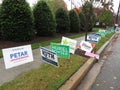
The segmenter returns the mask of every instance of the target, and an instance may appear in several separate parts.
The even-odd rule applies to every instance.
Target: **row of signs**
[[[58,58],[62,58],[69,59],[70,57],[70,53],[74,54],[76,49],[76,45],[78,50],[79,49],[85,51],[84,55],[87,56],[92,57],[96,57],[94,58],[99,59],[99,55],[92,53],[91,52],[94,47],[95,47],[95,43],[90,43],[92,42],[98,42],[101,37],[98,33],[93,35],[95,36],[94,37],[99,38],[98,41],[96,40],[98,39],[94,39],[93,40],[93,36],[87,36],[91,39],[88,39],[88,41],[84,41],[83,39],[77,47],[77,41],[66,37],[62,37],[61,44],[55,43],[50,43],[50,49],[49,49],[42,47],[40,49],[41,56],[41,60],[50,64],[58,67],[59,66],[58,62]],[[3,55],[4,60],[6,69],[7,69],[21,65],[26,63],[34,61],[33,60],[33,56],[32,52],[31,45],[26,45],[24,46],[14,47],[12,48],[2,49]],[[102,33],[107,31],[99,31],[102,32]]]
[[[90,34],[87,36],[87,41],[91,42],[92,43],[98,43],[101,38],[107,36],[105,35],[110,34],[114,32],[115,31],[114,28],[110,28],[112,29],[104,30],[99,30],[99,32]]]

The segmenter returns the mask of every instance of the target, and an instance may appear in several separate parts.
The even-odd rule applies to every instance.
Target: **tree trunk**
[[[85,41],[87,41],[87,35],[88,31],[89,30],[85,29]]]

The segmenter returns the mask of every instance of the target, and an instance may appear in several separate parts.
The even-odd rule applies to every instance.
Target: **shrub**
[[[34,15],[35,29],[37,31],[37,35],[40,36],[47,36],[54,35],[54,34],[56,31],[56,26],[55,19],[50,8],[45,1],[38,1],[38,2],[34,7],[33,11]]]
[[[1,24],[0,25],[0,40],[2,38],[1,33]],[[0,6],[0,17],[1,15],[1,4]],[[0,22],[1,23],[1,21]]]
[[[102,24],[103,22],[105,26],[112,26],[114,20],[113,19],[112,12],[109,10],[105,10],[99,18],[99,20]]]
[[[70,23],[70,32],[79,32],[80,30],[80,24],[79,17],[75,10],[71,10],[69,13]]]
[[[66,10],[67,10],[66,6],[66,2],[65,4],[64,0],[45,0],[51,8],[54,13],[55,13],[57,9],[61,7],[65,9]]]
[[[1,24],[2,36],[6,39],[8,40],[23,41],[31,40],[34,36],[33,25],[33,18],[31,10],[31,8],[30,8],[28,3],[24,0],[3,0],[1,7],[1,14],[0,18]]]
[[[56,12],[56,21],[57,25],[56,29],[58,33],[66,33],[70,31],[70,23],[69,18],[67,13],[63,8],[59,8]]]

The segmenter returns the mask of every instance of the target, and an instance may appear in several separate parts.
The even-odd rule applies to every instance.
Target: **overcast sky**
[[[113,0],[114,6],[113,8],[115,12],[117,12],[119,4],[119,0]],[[71,7],[71,0],[64,0],[66,3],[69,10]],[[77,7],[78,5],[78,8],[81,3],[80,2],[82,1],[80,0],[72,0],[74,3],[74,5],[75,3]],[[78,2],[79,4],[77,4]],[[73,5],[72,7],[74,7]],[[85,0],[83,0],[83,1],[84,1]],[[109,1],[110,0],[108,0],[108,1]]]
[[[115,12],[117,12],[119,4],[119,0],[113,0],[114,2],[114,7],[113,8]],[[70,10],[71,9],[71,0],[64,0],[67,6],[68,10]],[[81,0],[72,0],[76,7],[79,7],[81,3],[80,4]],[[26,0],[30,3],[30,7],[31,6],[36,3],[37,3],[38,0]],[[75,6],[73,5],[72,5],[73,8]]]
[[[119,2],[120,0],[113,0],[114,2],[114,7],[113,7],[115,12],[117,12],[119,4]],[[68,10],[72,9],[71,8],[71,0],[64,0],[67,6]],[[38,0],[27,0],[28,3],[29,1],[30,6],[33,6],[33,4],[37,3]],[[82,0],[72,0],[73,2],[76,6],[77,7],[79,7],[80,3],[81,5],[80,1]],[[1,0],[0,0],[0,4],[1,2]],[[73,5],[72,7],[74,7]],[[79,3],[79,4],[78,5],[78,3]]]

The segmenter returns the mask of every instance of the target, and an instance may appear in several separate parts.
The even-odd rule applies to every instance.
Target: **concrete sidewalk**
[[[6,82],[8,82],[14,79],[20,75],[25,73],[26,72],[36,68],[40,67],[41,63],[42,65],[43,63],[40,59],[40,50],[39,49],[35,49],[34,51],[33,49],[33,53],[34,61],[26,64],[22,65],[12,68],[6,70],[5,67],[3,58],[0,58],[0,85],[1,85]],[[85,37],[81,37],[74,39],[78,41],[79,44],[82,39],[83,41]],[[49,48],[48,46],[47,48]]]

